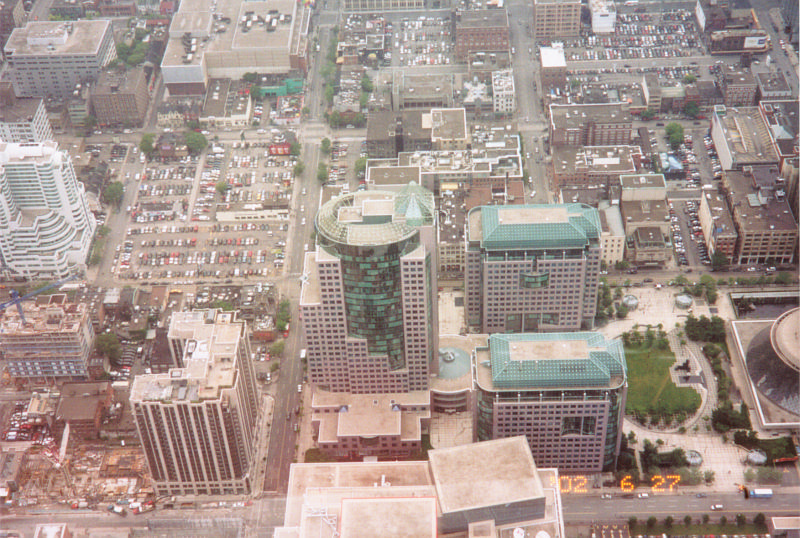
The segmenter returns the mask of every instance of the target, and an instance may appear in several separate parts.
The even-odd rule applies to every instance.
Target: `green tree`
[[[702,517],[702,521],[704,525],[709,523],[710,519],[710,517],[708,514],[704,514]]]
[[[624,303],[619,303],[616,307],[616,315],[618,319],[624,319],[628,314],[628,307],[623,304]]]
[[[123,183],[117,181],[108,184],[103,191],[102,198],[105,203],[112,205],[118,208],[122,202],[124,195],[124,187]]]
[[[674,520],[673,516],[667,516],[664,521],[664,524],[667,529],[671,528],[674,522]]]
[[[691,84],[697,81],[697,77],[695,75],[691,74],[686,74],[683,79],[684,84]]]
[[[141,140],[139,146],[140,151],[146,155],[152,154],[155,149],[155,135],[151,133],[148,133],[143,135]]]
[[[723,515],[722,515],[719,520],[720,525],[724,526],[725,525],[727,524],[727,517]]]
[[[301,144],[297,142],[294,142],[290,144],[290,154],[294,156],[299,156],[301,152]]]
[[[775,277],[774,282],[777,284],[783,284],[781,285],[791,284],[793,281],[793,277],[791,273],[785,272],[779,272]]]
[[[323,154],[327,155],[330,153],[331,149],[331,141],[329,138],[325,137],[321,141],[320,149]]]
[[[187,131],[184,135],[185,142],[190,152],[194,153],[198,153],[204,150],[208,144],[207,140],[203,134],[192,131]]]
[[[712,267],[718,269],[726,266],[729,264],[729,260],[725,253],[719,250],[715,250],[711,257]]]
[[[683,127],[679,123],[671,122],[665,126],[665,130],[671,146],[673,149],[677,149],[684,141],[684,134]]]
[[[653,119],[656,115],[656,111],[652,109],[648,108],[641,113],[641,119],[647,121]]]
[[[700,112],[700,109],[697,103],[693,101],[688,101],[683,108],[683,114],[691,118],[694,118],[698,116]]]
[[[631,516],[630,518],[629,516],[628,522],[629,528],[632,529],[636,527],[638,521],[637,517],[633,516]]]
[[[274,357],[282,357],[285,349],[285,340],[279,340],[271,345],[269,349],[270,355]]]
[[[745,525],[746,523],[746,517],[744,514],[740,513],[736,515],[736,525],[741,527]]]
[[[221,180],[216,183],[215,188],[216,190],[219,194],[224,196],[230,187],[229,183],[225,180]]]
[[[362,76],[361,83],[361,90],[367,93],[371,93],[373,91],[374,87],[372,82],[368,75],[366,73]]]
[[[321,162],[318,166],[317,175],[317,180],[321,182],[323,182],[327,181],[328,177],[328,170],[326,165],[322,163]]]
[[[706,484],[710,484],[714,482],[715,478],[715,472],[711,470],[706,470],[703,474],[703,479]]]
[[[625,270],[629,268],[630,267],[630,263],[624,260],[615,263],[615,269],[618,270]]]
[[[305,169],[305,165],[301,162],[298,161],[294,166],[293,169],[293,174],[295,178],[296,178],[302,175]]]
[[[99,227],[98,227],[96,232],[98,237],[103,238],[107,237],[111,230],[110,226],[103,225]]]
[[[578,79],[571,79],[570,81],[570,85],[573,89],[578,87],[582,84],[581,83]]]
[[[116,334],[112,333],[102,333],[95,340],[95,350],[108,358],[110,362],[116,365],[120,357],[121,357],[122,347]]]
[[[649,516],[646,523],[648,528],[652,528],[656,525],[657,521],[657,518],[654,516]]]
[[[764,513],[759,513],[754,516],[753,521],[754,524],[762,528],[765,524],[766,518]]]
[[[366,170],[367,160],[367,158],[363,157],[361,157],[355,161],[354,170],[356,174],[367,171]]]
[[[687,515],[683,517],[684,524],[686,527],[690,526],[692,522],[692,517],[691,515]]]

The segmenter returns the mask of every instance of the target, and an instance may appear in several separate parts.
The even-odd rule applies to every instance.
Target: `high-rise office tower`
[[[300,305],[304,333],[307,342],[309,379],[320,388],[336,392],[367,393],[409,392],[428,389],[428,378],[434,363],[438,317],[436,303],[436,237],[434,201],[432,193],[412,182],[398,192],[378,191],[362,191],[333,198],[322,206],[316,218],[317,248],[306,254]]]
[[[181,326],[182,331],[193,330],[193,336],[184,340],[182,367],[170,369],[168,373],[136,376],[131,388],[130,400],[135,421],[157,495],[213,495],[246,494],[250,491],[250,473],[255,457],[255,439],[258,399],[245,322],[236,320],[235,313],[209,310],[174,313],[172,324]]]
[[[552,205],[488,206],[472,208],[467,217],[465,294],[467,323],[485,333],[509,333],[574,330],[592,326],[595,313],[600,270],[601,250],[599,239],[602,230],[597,210],[584,204],[550,204]]]
[[[77,179],[71,160],[66,152],[59,151],[55,142],[45,142],[38,144],[14,144],[0,143],[0,231],[0,271],[19,276],[45,276],[63,278],[75,269],[84,269],[96,224],[94,216],[90,213],[83,186]]]
[[[592,332],[539,334],[495,334],[490,336],[486,346],[478,347],[473,355],[477,392],[477,439],[484,440],[525,435],[536,460],[565,472],[597,472],[614,469],[621,442],[623,418],[627,392],[627,367],[621,340],[606,340],[601,334]]]

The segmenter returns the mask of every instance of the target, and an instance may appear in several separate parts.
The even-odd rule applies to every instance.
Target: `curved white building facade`
[[[0,229],[5,230],[0,236],[0,270],[14,276],[34,276],[62,278],[77,270],[84,270],[96,224],[94,216],[90,213],[83,186],[77,179],[71,160],[66,152],[59,151],[54,141],[38,144],[0,144]]]

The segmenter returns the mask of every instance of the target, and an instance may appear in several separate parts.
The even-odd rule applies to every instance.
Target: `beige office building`
[[[193,336],[184,340],[177,339],[172,343],[182,348],[183,366],[164,373],[137,376],[131,386],[130,401],[134,418],[157,496],[216,495],[244,495],[250,492],[250,473],[256,453],[255,437],[258,398],[245,321],[237,321],[235,313],[215,310],[174,313],[172,324],[179,325],[182,332],[191,331]]]

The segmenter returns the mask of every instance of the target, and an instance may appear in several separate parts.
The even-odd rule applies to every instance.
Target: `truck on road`
[[[771,498],[773,495],[773,490],[766,488],[755,488],[749,490],[749,494],[750,498]]]

